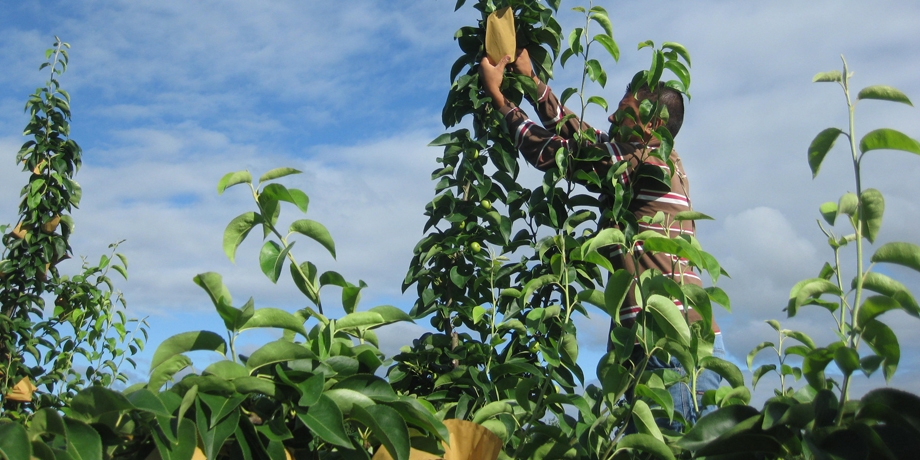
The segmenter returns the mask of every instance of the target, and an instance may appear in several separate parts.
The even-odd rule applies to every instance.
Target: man
[[[683,119],[683,99],[681,93],[661,85],[656,92],[648,88],[628,89],[619,104],[617,112],[610,115],[611,128],[609,134],[593,129],[579,120],[560,103],[549,87],[539,80],[534,71],[528,52],[521,49],[511,68],[514,72],[531,77],[537,87],[538,101],[531,101],[543,125],[532,122],[524,112],[506,99],[500,89],[511,56],[506,56],[494,64],[488,57],[482,58],[480,72],[482,86],[502,115],[516,147],[527,161],[539,169],[546,170],[554,167],[556,152],[561,148],[573,154],[579,147],[575,137],[579,130],[591,132],[597,142],[581,146],[599,149],[610,155],[598,160],[574,162],[574,169],[594,170],[602,180],[612,165],[622,161],[629,163],[626,169],[617,179],[622,185],[631,189],[632,197],[628,208],[638,223],[638,231],[651,230],[672,237],[682,234],[694,235],[696,225],[691,221],[674,221],[673,216],[682,211],[691,211],[688,180],[676,149],[671,151],[668,163],[651,154],[661,144],[651,133],[663,124],[674,137],[679,132]],[[623,254],[622,248],[615,248],[608,256],[615,268],[627,270],[637,276],[647,270],[654,269],[682,284],[702,285],[700,278],[684,260],[662,253],[650,254],[642,252],[641,241],[636,246],[637,259]],[[673,385],[670,390],[677,410],[691,423],[713,408],[709,407],[699,413],[695,412],[687,385]],[[637,121],[641,102],[646,99],[663,104],[669,113],[667,122],[657,119],[644,125]],[[620,320],[626,328],[632,325],[641,308],[631,288],[620,309]],[[697,379],[697,404],[705,391],[718,387],[721,377],[707,369]],[[651,356],[647,369],[670,368],[682,374],[682,367],[673,357],[670,363]],[[713,322],[712,327],[715,337],[713,356],[724,357],[724,348],[718,326]],[[663,183],[648,173],[650,169],[663,169],[670,177],[670,184]],[[660,212],[665,216],[663,224],[641,222],[642,217],[653,217]],[[686,312],[691,323],[702,319],[698,312],[690,309]],[[613,197],[602,197],[602,202],[611,203]],[[671,429],[680,430],[680,424],[672,424]],[[670,171],[669,162],[675,170]]]

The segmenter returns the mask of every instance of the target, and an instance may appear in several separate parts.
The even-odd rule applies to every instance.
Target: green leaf
[[[298,207],[304,213],[308,212],[309,198],[301,191],[297,189],[289,189],[280,184],[268,184],[262,191],[260,195],[260,203],[265,199],[276,201],[283,201],[291,203]]]
[[[251,184],[252,180],[251,174],[246,170],[229,173],[223,176],[220,180],[217,187],[217,191],[220,196],[228,187],[243,183]]]
[[[225,360],[220,360],[209,365],[202,371],[202,375],[213,375],[229,381],[241,377],[249,376],[249,370],[244,366],[236,362]]]
[[[756,385],[763,376],[768,373],[776,370],[776,364],[766,364],[761,366],[757,370],[753,371],[752,376],[752,389],[756,387]]]
[[[197,443],[196,427],[194,423],[191,419],[181,418],[177,420],[178,437],[177,442],[170,442],[157,435],[150,436],[154,439],[160,457],[164,460],[184,460],[191,459],[194,453]]]
[[[647,40],[643,42],[640,42],[638,45],[637,50],[640,50],[646,47],[650,47],[654,48],[654,42],[651,40]]]
[[[263,272],[272,282],[276,284],[284,265],[285,259],[296,242],[292,242],[287,246],[282,249],[275,241],[267,241],[261,249],[259,259],[261,268]]]
[[[829,281],[821,278],[811,278],[797,283],[790,292],[790,299],[787,308],[792,317],[799,307],[805,305],[824,294],[831,294],[837,296],[842,295],[842,291],[836,285]]]
[[[638,433],[652,436],[659,441],[663,442],[663,438],[652,414],[651,410],[646,402],[638,398],[633,405],[632,419]]]
[[[860,364],[858,352],[852,348],[844,347],[837,348],[834,353],[834,361],[846,377],[852,374],[852,373],[860,368]]]
[[[884,128],[877,129],[866,134],[860,141],[860,151],[864,153],[873,150],[885,149],[896,150],[900,150],[911,153],[920,154],[920,142],[917,141],[898,131],[891,129]]]
[[[599,8],[592,8],[590,14],[590,18],[598,23],[604,30],[607,35],[612,37],[613,33],[613,29],[607,13],[603,10]]]
[[[888,296],[881,295],[868,297],[860,307],[857,314],[857,326],[867,324],[878,316],[888,311],[902,308],[900,304]]]
[[[844,132],[837,128],[827,128],[819,133],[813,140],[808,149],[808,162],[812,172],[813,178],[817,176],[821,165],[825,157],[834,144],[838,136]]]
[[[682,345],[686,347],[690,346],[691,338],[690,331],[688,326],[680,311],[672,300],[657,294],[655,294],[649,297],[646,307],[646,311],[650,312],[658,325],[664,330],[666,336],[677,341]]]
[[[693,211],[681,211],[673,216],[673,221],[684,221],[707,220],[714,220],[713,218],[705,214],[699,212]]]
[[[100,435],[94,428],[82,422],[68,418],[64,418],[67,434],[67,444],[66,451],[73,459],[80,460],[103,460],[103,449]]]
[[[823,72],[816,74],[813,78],[813,82],[842,82],[842,75],[840,71],[835,70],[827,72]]]
[[[204,446],[204,453],[207,458],[217,458],[220,451],[226,441],[235,430],[239,423],[240,415],[240,410],[233,410],[224,415],[211,408],[211,418],[209,424],[202,408],[201,398],[196,403],[196,420],[201,437],[201,441]],[[219,398],[227,401],[227,398]]]
[[[747,356],[747,365],[749,369],[752,369],[753,361],[755,357],[761,350],[772,347],[775,348],[775,344],[771,342],[766,341],[759,344],[753,348],[751,352]]]
[[[25,428],[20,423],[3,421],[0,424],[0,454],[9,460],[29,460],[32,456],[32,446]]]
[[[605,35],[598,34],[594,36],[594,40],[602,45],[613,58],[618,63],[620,52],[618,46],[613,38]]]
[[[699,450],[743,422],[753,417],[759,417],[757,409],[744,405],[733,405],[722,408],[703,417],[680,439],[675,443],[680,447],[693,451]]]
[[[899,282],[884,275],[874,272],[866,272],[863,282],[863,288],[890,297],[896,301],[910,314],[916,317],[920,317],[920,306],[905,286]],[[855,290],[857,279],[855,276],[851,283],[851,287]]]
[[[292,223],[289,231],[292,233],[299,233],[311,238],[319,243],[329,251],[333,258],[336,258],[335,244],[327,228],[318,222],[306,219],[301,219]]]
[[[222,282],[222,275],[212,272],[208,272],[194,276],[193,281],[207,292],[217,312],[224,322],[225,326],[228,331],[236,330],[239,320],[242,315],[242,311],[232,306],[232,298],[227,288]]]
[[[235,379],[232,382],[237,392],[245,395],[249,395],[255,393],[261,394],[272,398],[276,397],[277,392],[277,388],[274,381],[254,376],[248,376]]]
[[[325,382],[325,374],[316,374],[305,380],[298,385],[301,392],[301,397],[298,402],[299,405],[303,407],[310,407],[316,404],[320,399],[320,397],[323,393],[323,389]]]
[[[88,422],[106,413],[127,411],[135,409],[134,405],[121,393],[99,386],[90,386],[77,394],[72,400],[70,404],[71,411],[71,417]]]
[[[303,325],[303,322],[290,313],[280,309],[268,307],[269,308],[261,308],[255,311],[250,319],[239,328],[240,331],[256,328],[277,328],[289,330],[300,334],[306,338],[307,333]]]
[[[655,88],[660,80],[664,70],[664,54],[659,50],[653,51],[653,57],[647,78],[648,88]]]
[[[354,328],[367,328],[379,326],[385,323],[383,316],[379,313],[371,311],[363,311],[348,314],[335,322],[336,328],[338,330]]]
[[[253,212],[248,212],[240,215],[233,219],[227,226],[224,232],[223,241],[223,246],[225,253],[231,262],[235,262],[235,254],[238,247],[255,225],[263,223],[262,216]]]
[[[669,417],[669,421],[673,420],[674,402],[670,393],[665,388],[652,388],[643,384],[637,384],[635,387],[635,394],[638,396],[648,398],[660,406]]]
[[[500,401],[495,401],[485,405],[476,412],[473,417],[472,422],[479,424],[489,419],[502,414],[513,414],[513,406],[508,402],[512,400],[502,400]]]
[[[703,289],[708,293],[711,301],[716,303],[724,307],[727,311],[731,312],[730,300],[727,294],[720,288],[713,286],[711,286]]]
[[[744,380],[743,375],[738,367],[732,363],[723,359],[713,356],[709,356],[702,359],[698,365],[702,368],[712,370],[718,374],[723,378],[734,388],[744,386]]]
[[[407,322],[414,323],[413,319],[405,312],[397,307],[390,305],[382,305],[371,308],[369,311],[379,314],[383,319],[385,324],[389,324],[397,322]]]
[[[831,202],[825,202],[820,206],[819,211],[826,222],[830,225],[834,225],[834,223],[838,214],[838,208],[837,203]]]
[[[623,450],[630,449],[652,454],[655,458],[668,460],[672,460],[675,458],[670,448],[665,443],[650,435],[638,433],[636,434],[630,434],[623,437],[616,446],[616,452]]]
[[[184,369],[192,364],[191,359],[182,354],[178,354],[167,359],[161,364],[155,368],[151,368],[150,377],[147,387],[150,390],[156,392],[169,380],[178,372]]]
[[[905,94],[893,87],[882,85],[874,85],[862,89],[858,94],[857,98],[858,100],[869,99],[884,100],[903,103],[912,106],[911,102]]]
[[[390,402],[395,401],[399,398],[389,383],[385,380],[372,374],[355,374],[335,384],[333,388],[337,390],[344,389],[355,391],[360,393],[378,402]]]
[[[871,262],[876,263],[883,262],[896,264],[904,266],[920,272],[920,247],[914,244],[901,242],[894,242],[892,243],[887,243],[877,249],[871,258]]]
[[[259,183],[260,183],[275,179],[289,175],[295,174],[299,174],[302,172],[294,168],[286,167],[280,167],[268,171],[262,175],[259,179]]]
[[[326,442],[351,450],[353,447],[345,429],[344,420],[342,413],[333,401],[327,395],[320,395],[316,403],[311,406],[306,412],[297,411],[297,417],[314,433]]]
[[[191,331],[172,336],[160,344],[154,354],[150,366],[151,370],[155,369],[161,364],[176,355],[191,351],[202,350],[214,351],[223,355],[225,355],[227,348],[225,341],[221,336],[213,332],[207,331]]]
[[[155,395],[147,389],[142,388],[126,395],[127,399],[136,409],[154,414],[154,415],[164,417],[170,417],[171,413],[167,409],[161,400]]]
[[[615,244],[625,244],[626,240],[624,234],[619,229],[611,228],[606,228],[597,233],[596,235],[587,242],[587,248],[583,248],[582,254],[587,254],[591,252],[596,252],[599,248]]]
[[[276,341],[267,343],[252,353],[246,363],[247,368],[253,370],[271,364],[302,359],[316,359],[315,354],[310,350],[301,344],[296,344],[282,339]]]
[[[394,460],[408,460],[411,448],[408,429],[405,422],[396,410],[387,406],[377,405],[364,408],[356,405],[353,409],[351,417],[371,429],[374,437],[381,441]]]
[[[863,191],[860,197],[859,203],[860,207],[860,215],[863,222],[863,227],[864,235],[870,243],[874,243],[881,226],[885,206],[883,195],[877,189],[871,188]]]
[[[875,353],[883,358],[883,373],[888,383],[894,375],[899,363],[900,355],[900,349],[897,337],[893,331],[886,325],[877,320],[873,320],[868,323],[863,325],[861,335],[863,339]]]
[[[599,106],[605,110],[606,112],[608,109],[608,105],[606,101],[606,100],[601,97],[597,96],[593,96],[589,97],[586,103],[589,104],[593,103]]]
[[[674,42],[664,42],[661,47],[663,51],[664,50],[668,49],[672,50],[682,57],[686,62],[688,67],[692,67],[689,53],[686,48],[682,45],[678,43]]]

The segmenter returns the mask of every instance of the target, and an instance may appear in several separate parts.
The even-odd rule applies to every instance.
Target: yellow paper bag
[[[452,419],[442,421],[450,433],[449,444],[441,443],[445,450],[444,456],[442,457],[412,448],[410,452],[410,460],[497,460],[502,447],[502,440],[485,427],[468,421]],[[393,460],[387,450],[381,446],[371,460]]]
[[[30,402],[32,399],[32,395],[37,388],[28,377],[23,377],[10,391],[6,396],[7,400],[22,402]]]
[[[515,61],[516,51],[516,37],[513,12],[510,7],[505,7],[490,14],[487,19],[486,28],[486,38],[485,43],[486,53],[493,63],[497,63],[504,56],[510,56],[510,62]]]

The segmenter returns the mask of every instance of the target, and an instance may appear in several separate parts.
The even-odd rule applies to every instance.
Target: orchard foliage
[[[452,448],[470,442],[447,428],[468,420],[491,432],[501,447],[498,458],[530,459],[709,458],[907,458],[920,447],[920,397],[882,388],[853,401],[847,391],[856,373],[894,375],[901,355],[897,338],[882,319],[892,309],[920,317],[918,303],[903,284],[874,270],[875,264],[896,264],[920,271],[920,247],[904,242],[882,244],[864,265],[864,242],[875,242],[885,209],[882,192],[862,186],[860,166],[868,151],[896,149],[920,155],[920,142],[884,127],[856,139],[854,117],[856,101],[871,99],[910,104],[908,97],[890,86],[869,86],[852,101],[849,70],[817,74],[815,81],[837,82],[843,88],[850,116],[848,130],[829,128],[819,133],[807,151],[814,176],[840,136],[849,140],[857,189],[819,207],[835,261],[792,288],[786,314],[815,306],[827,309],[840,341],[821,347],[803,332],[785,329],[770,319],[779,341],[760,344],[747,356],[756,386],[775,373],[780,385],[761,411],[748,405],[751,395],[737,366],[712,355],[712,304],[731,308],[722,289],[681,285],[653,270],[640,275],[634,288],[644,309],[633,325],[623,325],[618,310],[634,275],[614,268],[605,254],[614,244],[635,258],[639,248],[681,256],[714,283],[726,272],[693,236],[642,232],[628,208],[633,192],[616,179],[624,165],[614,165],[604,177],[578,169],[578,163],[602,158],[589,128],[578,133],[577,148],[556,152],[555,164],[536,185],[519,182],[522,164],[501,119],[478,83],[486,17],[497,8],[511,6],[516,18],[518,45],[528,50],[539,78],[549,82],[559,64],[581,75],[579,87],[561,89],[561,97],[581,117],[591,103],[610,110],[612,103],[589,91],[607,87],[607,74],[596,54],[621,56],[606,9],[596,5],[575,8],[585,23],[566,33],[555,19],[560,1],[481,1],[471,5],[483,19],[456,31],[460,54],[450,72],[451,85],[442,115],[446,127],[469,123],[432,141],[443,150],[434,173],[435,196],[425,209],[428,219],[403,285],[418,295],[408,314],[392,305],[358,308],[365,284],[295,257],[294,245],[317,244],[335,257],[338,249],[327,227],[306,217],[310,202],[304,191],[281,184],[300,172],[291,168],[272,169],[255,180],[249,171],[230,172],[217,183],[218,194],[248,188],[254,207],[228,222],[221,244],[232,262],[241,243],[253,233],[262,237],[258,268],[273,284],[288,275],[306,302],[294,312],[234,300],[219,273],[207,272],[194,277],[223,322],[224,331],[185,331],[156,346],[148,380],[117,391],[112,384],[126,379],[118,366],[145,344],[144,322],[133,337],[108,274],[111,269],[126,277],[127,260],[114,252],[72,277],[61,276],[55,265],[71,252],[68,241],[81,191],[73,177],[80,164],[80,149],[69,137],[70,100],[57,81],[67,64],[66,44],[58,41],[47,57],[52,79],[29,99],[28,141],[15,160],[32,173],[23,194],[19,223],[5,236],[0,278],[3,367],[0,454],[7,458],[160,458],[328,459],[411,458],[444,454],[441,443],[451,439]],[[689,95],[691,54],[681,44],[645,42],[637,50],[651,53],[650,67],[635,74],[631,87],[666,85]],[[729,384],[703,395],[703,404],[719,407],[693,424],[681,418],[668,389],[683,384],[695,392],[697,377],[704,368],[719,373]],[[609,350],[591,370],[580,368],[577,317],[610,322]],[[389,359],[380,352],[375,329],[391,323],[426,319],[433,329]],[[272,329],[279,338],[246,355],[236,352],[238,337],[252,329]],[[508,74],[502,91],[518,104],[537,90],[531,79]],[[645,100],[631,117],[643,125],[669,116],[662,106]],[[650,356],[678,358],[684,372],[645,370]],[[663,126],[652,133],[663,162],[673,146],[673,136]],[[328,317],[322,300],[331,288],[342,299],[343,317]],[[646,223],[709,218],[696,211],[648,218]],[[189,352],[212,352],[217,359],[198,371]],[[851,275],[839,261],[847,247],[856,251],[856,269]],[[697,309],[704,321],[690,323],[674,300]],[[763,350],[774,350],[778,360],[753,369],[754,360]],[[840,383],[824,373],[832,363],[844,374]],[[681,432],[659,427],[671,420],[684,422]],[[73,364],[76,354],[89,364],[81,374]],[[300,214],[282,222],[281,208]],[[644,354],[631,365],[636,343]]]

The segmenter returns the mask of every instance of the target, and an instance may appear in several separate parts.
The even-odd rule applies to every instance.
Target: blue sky
[[[257,270],[258,239],[243,244],[235,266],[223,254],[220,235],[229,219],[251,208],[247,192],[234,188],[218,198],[214,186],[225,172],[247,169],[257,174],[282,165],[305,171],[283,183],[302,189],[312,198],[308,217],[325,223],[337,242],[338,260],[305,241],[295,248],[298,258],[367,282],[362,307],[390,303],[407,309],[413,299],[400,293],[400,284],[425,220],[422,211],[434,192],[429,176],[440,150],[425,145],[444,130],[439,114],[447,92],[449,67],[459,55],[453,31],[476,20],[469,7],[454,13],[451,0],[338,2],[130,0],[0,2],[0,162],[0,223],[14,222],[19,189],[27,179],[12,163],[27,119],[21,110],[27,96],[48,77],[36,69],[56,34],[72,45],[71,64],[61,83],[73,97],[72,137],[84,148],[84,166],[77,177],[85,191],[72,244],[77,254],[98,257],[109,243],[126,239],[120,250],[130,258],[129,280],[117,285],[126,295],[132,316],[148,316],[155,336],[149,347],[172,334],[193,329],[221,330],[206,295],[190,281],[197,272],[219,271],[238,303],[253,295],[258,305],[295,310],[303,302],[288,279],[273,285]],[[813,276],[832,255],[815,223],[818,205],[855,188],[844,150],[834,149],[817,179],[812,180],[804,155],[814,135],[828,126],[845,127],[845,106],[838,86],[811,84],[814,73],[839,68],[842,53],[856,72],[853,85],[890,84],[920,102],[920,5],[909,1],[724,2],[714,1],[597,2],[608,9],[622,53],[621,63],[606,62],[610,86],[590,90],[614,100],[635,71],[647,65],[648,50],[636,51],[636,44],[647,39],[682,42],[691,52],[693,80],[685,125],[676,143],[693,183],[694,208],[717,218],[699,225],[700,239],[733,276],[718,283],[732,296],[734,313],[719,315],[729,352],[740,365],[754,344],[776,338],[764,319],[779,318],[786,327],[808,331],[821,344],[834,340],[825,313],[810,310],[788,321],[782,311],[790,288],[798,279]],[[904,152],[877,152],[865,161],[865,184],[886,193],[886,213],[880,241],[917,241],[915,228],[920,211],[915,199],[920,160]],[[920,322],[903,314],[889,313],[884,318],[901,340],[902,362],[893,385],[920,393]],[[886,125],[920,138],[920,112],[907,106],[866,101],[856,110],[859,133]],[[589,358],[603,350],[606,321],[582,322],[582,343]],[[382,334],[392,351],[421,329],[404,325]],[[572,2],[563,2],[558,18],[567,32],[580,24]],[[573,67],[557,70],[554,88],[574,85],[577,77]],[[920,293],[920,274],[892,268],[890,272]],[[856,391],[883,384],[881,377],[857,378]],[[593,110],[587,120],[605,127],[605,114]],[[535,186],[540,177],[530,168],[521,179]],[[61,269],[76,272],[76,260]]]

